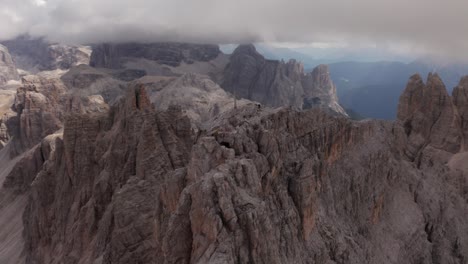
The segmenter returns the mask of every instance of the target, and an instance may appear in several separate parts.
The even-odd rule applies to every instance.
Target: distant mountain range
[[[255,45],[257,50],[268,59],[281,60],[285,60],[294,59],[303,63],[306,70],[310,71],[317,66],[321,64],[329,64],[348,61],[366,62],[387,61],[396,61],[405,63],[409,63],[415,60],[416,57],[396,54],[382,49],[374,48],[362,48],[332,47],[315,47],[311,46],[295,47],[287,47],[277,46],[269,44],[260,43]],[[225,53],[231,54],[238,45],[222,45],[221,50]]]
[[[395,119],[399,97],[407,83],[408,78],[413,74],[418,73],[425,76],[432,72],[438,72],[446,85],[449,92],[456,86],[461,77],[468,74],[468,65],[455,64],[443,66],[432,64],[422,61],[417,61],[412,63],[390,62],[346,62],[334,63],[329,65],[330,72],[332,79],[336,85],[340,102],[345,108],[349,108],[364,116],[368,117],[384,119]]]
[[[309,70],[319,64],[328,64],[332,80],[336,86],[340,102],[345,108],[365,117],[391,120],[396,118],[396,113],[399,97],[407,83],[408,78],[416,73],[426,76],[431,72],[438,72],[450,93],[457,84],[461,77],[468,74],[468,64],[442,64],[427,60],[417,60],[413,58],[388,54],[375,49],[353,51],[337,48],[322,49],[318,48],[280,48],[269,45],[257,44],[257,50],[267,58],[288,60],[292,58],[303,62],[305,69]],[[229,52],[228,45],[223,51]]]

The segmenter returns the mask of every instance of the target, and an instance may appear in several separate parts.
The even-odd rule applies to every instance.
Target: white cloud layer
[[[0,0],[0,40],[11,39],[20,34],[28,33],[33,36],[44,36],[53,41],[73,43],[91,43],[113,41],[117,42],[134,41],[178,41],[212,43],[233,43],[258,41],[306,43],[315,42],[377,43],[381,45],[406,47],[409,51],[427,52],[454,58],[468,58],[468,1],[464,0]]]

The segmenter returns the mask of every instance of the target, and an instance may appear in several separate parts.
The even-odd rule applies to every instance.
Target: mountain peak
[[[407,134],[409,138],[407,155],[411,158],[416,158],[424,145],[431,143],[435,147],[450,152],[455,153],[459,151],[460,147],[460,135],[459,118],[452,99],[449,95],[443,82],[437,73],[429,73],[425,85],[419,75],[413,75],[410,79],[406,88],[400,98],[398,109],[398,118],[404,125]]]
[[[250,53],[257,53],[257,51],[255,45],[250,43],[251,44],[241,44],[233,51],[235,52]]]
[[[294,60],[290,60],[287,62],[275,60],[267,60],[258,52],[253,44],[247,45],[239,45],[231,56],[230,63],[226,66],[223,84],[221,86],[228,91],[240,97],[259,102],[268,106],[276,107],[289,106],[299,109],[308,109],[313,107],[317,107],[328,111],[346,116],[345,112],[339,104],[336,92],[336,88],[331,80],[327,64],[316,67],[311,73],[305,75],[303,64]]]

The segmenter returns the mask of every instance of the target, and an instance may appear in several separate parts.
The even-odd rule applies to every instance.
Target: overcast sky
[[[324,43],[352,45],[376,45],[407,52],[428,52],[453,58],[468,58],[468,0],[0,0],[0,39],[9,39],[21,34],[28,33],[34,36],[45,36],[50,40],[71,43],[92,43],[108,41],[179,41],[213,43],[232,43],[262,41],[267,42],[300,44],[305,43]]]

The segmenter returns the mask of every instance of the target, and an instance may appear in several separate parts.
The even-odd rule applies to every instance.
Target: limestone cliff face
[[[64,111],[66,87],[59,80],[43,78],[35,76],[26,76],[22,81],[23,85],[17,89],[15,101],[12,107],[17,114],[15,119],[10,121],[10,126],[9,130],[14,138],[14,148],[16,155],[31,148],[40,142],[46,136],[52,134],[62,127],[61,118],[62,120]]]
[[[306,74],[302,79],[302,84],[304,91],[303,109],[308,109],[314,107],[318,107],[324,109],[330,109],[335,112],[346,116],[345,112],[339,104],[336,88],[334,84],[331,79],[328,67],[327,65],[319,65],[311,72]]]
[[[406,143],[413,139],[402,124],[376,121],[354,122],[342,117],[333,117],[319,109],[302,112],[285,109],[272,110],[249,104],[225,113],[205,125],[205,131],[195,134],[191,132],[189,119],[178,109],[171,108],[163,112],[155,110],[144,87],[130,88],[127,95],[107,113],[96,115],[71,115],[65,121],[63,139],[58,137],[42,168],[31,184],[30,196],[24,218],[27,263],[462,263],[468,257],[466,175],[466,171],[452,170],[445,165],[443,144],[435,139],[422,148],[426,154],[416,163],[406,157]],[[426,118],[433,120],[431,111]],[[440,105],[443,100],[432,100]]]
[[[330,78],[327,66],[321,65],[312,72],[307,74],[304,73],[303,65],[293,60],[286,63],[272,60],[266,60],[263,56],[258,53],[253,45],[240,45],[231,56],[229,64],[225,68],[224,75],[221,86],[231,93],[239,97],[259,102],[268,106],[278,107],[283,106],[290,106],[300,109],[308,109],[312,107],[319,107],[340,114],[347,116],[345,112],[339,104],[336,93],[336,89]]]
[[[129,43],[122,44],[101,44],[94,47],[91,57],[91,66],[102,68],[121,68],[126,59],[131,58],[142,58],[163,64],[173,66],[178,66],[183,62],[190,64],[196,61],[208,61],[217,57],[220,53],[219,47],[215,45],[185,44],[183,43],[153,43],[149,44]]]
[[[6,47],[0,44],[0,85],[2,85],[6,83],[11,80],[18,80],[19,78],[16,67],[8,50]]]

